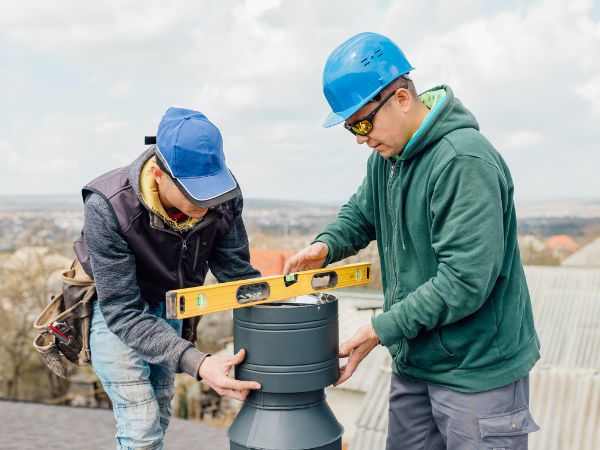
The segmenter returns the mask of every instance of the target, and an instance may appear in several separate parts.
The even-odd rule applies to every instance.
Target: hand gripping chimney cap
[[[171,107],[166,112],[159,123],[156,140],[156,155],[160,167],[169,174],[175,183],[189,201],[201,208],[210,208],[240,195],[239,187],[235,179],[225,164],[225,158],[221,133],[202,113],[193,110]]]

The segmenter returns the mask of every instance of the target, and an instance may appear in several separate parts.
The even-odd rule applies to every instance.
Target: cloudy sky
[[[227,158],[247,197],[341,202],[351,196],[364,174],[369,148],[358,146],[344,128],[324,129],[320,125],[329,111],[321,90],[322,68],[329,53],[344,40],[361,31],[373,31],[388,35],[398,43],[416,69],[412,74],[419,91],[446,83],[478,118],[483,133],[493,142],[511,166],[518,200],[600,198],[600,2],[589,0],[550,0],[487,2],[470,0],[438,1],[310,1],[306,0],[154,1],[2,0],[0,19],[0,151],[2,166],[0,194],[74,193],[99,173],[128,163],[144,149],[143,135],[154,134],[161,116],[170,105],[201,110],[222,130]]]

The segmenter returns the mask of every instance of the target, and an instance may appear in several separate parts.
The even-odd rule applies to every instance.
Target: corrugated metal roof
[[[583,268],[528,266],[525,270],[533,307],[536,327],[542,346],[542,358],[538,365],[580,368],[593,368],[600,369],[600,269],[587,269]]]
[[[349,448],[358,450],[367,449],[372,450],[385,449],[385,444],[387,435],[388,417],[388,402],[390,386],[391,370],[389,367],[380,367],[377,372],[377,375],[371,388],[368,392],[361,409],[362,411],[356,423],[356,432],[354,438],[349,444]]]
[[[562,267],[539,267],[527,266],[525,270],[532,301],[537,330],[542,344],[542,358],[530,375],[531,396],[530,401],[532,413],[542,430],[530,436],[530,450],[596,450],[600,441],[600,269],[593,269]],[[356,432],[349,449],[384,449],[387,431],[390,372],[385,366],[379,371],[371,389],[367,393],[357,424]]]
[[[530,407],[534,418],[540,426],[541,430],[530,435],[530,450],[594,450],[600,448],[600,374],[597,370],[585,369],[569,369],[558,367],[550,368],[537,368],[530,374]]]
[[[600,238],[598,238],[566,258],[562,263],[563,266],[592,267],[600,267]]]

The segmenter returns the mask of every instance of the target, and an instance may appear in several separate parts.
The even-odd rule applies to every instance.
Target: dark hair
[[[414,100],[418,100],[418,94],[415,87],[414,82],[408,77],[403,75],[397,78],[391,82],[381,91],[376,94],[370,101],[379,102],[381,99],[384,91],[388,91],[388,88],[393,87],[393,89],[397,89],[406,84],[406,88],[410,93]]]

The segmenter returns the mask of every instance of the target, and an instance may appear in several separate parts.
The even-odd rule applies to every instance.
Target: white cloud
[[[44,177],[52,173],[73,171],[75,169],[73,161],[59,155],[48,154],[44,155],[38,155],[38,157],[32,157],[26,152],[14,150],[7,143],[0,142],[0,151],[4,159],[4,169],[11,174],[19,174],[19,178],[25,183],[37,184],[37,177]],[[2,193],[15,192],[10,186],[7,191],[2,190]]]
[[[101,171],[129,161],[141,150],[142,135],[152,133],[165,109],[173,104],[201,110],[222,129],[228,158],[247,195],[290,198],[323,196],[337,200],[348,198],[363,177],[367,151],[357,146],[344,130],[324,130],[319,126],[329,110],[321,92],[321,70],[330,51],[353,34],[368,30],[387,34],[399,43],[416,69],[413,75],[420,90],[445,82],[477,117],[483,131],[509,160],[519,192],[577,196],[577,182],[564,187],[543,173],[560,173],[566,161],[559,159],[567,146],[592,166],[600,166],[600,157],[593,147],[600,139],[597,123],[600,101],[600,59],[596,56],[600,43],[600,21],[594,15],[592,1],[535,0],[482,6],[477,0],[405,2],[382,2],[370,8],[355,0],[323,2],[304,0],[235,0],[224,2],[175,0],[169,3],[148,0],[83,2],[62,0],[52,2],[4,1],[0,24],[0,47],[15,53],[0,70],[0,96],[15,102],[9,113],[0,111],[4,142],[21,160],[38,159],[49,152],[76,166],[82,175],[46,181],[59,192],[72,191]],[[590,173],[578,165],[572,178],[582,183]],[[16,176],[7,183],[17,187],[22,181]],[[540,176],[529,176],[533,164]],[[553,157],[540,158],[539,149]],[[36,188],[23,184],[19,191]],[[293,180],[301,175],[301,188]]]
[[[533,149],[539,148],[540,145],[544,143],[545,139],[543,134],[536,131],[522,130],[507,133],[499,136],[494,139],[494,144],[503,151],[527,151]]]
[[[580,85],[574,88],[574,92],[582,99],[587,103],[593,114],[600,117],[600,73],[592,78]]]
[[[7,176],[0,179],[0,191],[4,194],[63,193],[76,191],[101,172],[130,162],[142,147],[129,137],[127,131],[138,128],[134,124],[121,122],[99,115],[90,117],[57,113],[42,117],[39,121],[26,124],[27,135],[10,142],[0,142],[0,153],[3,155]]]
[[[279,6],[283,2],[280,0],[245,0],[242,5],[240,5],[234,9],[234,16],[242,22],[252,21],[259,17],[268,11]]]
[[[108,87],[107,92],[108,97],[114,99],[118,100],[122,100],[127,98],[131,96],[133,92],[133,87],[131,81],[125,80],[119,80],[114,82]]]

